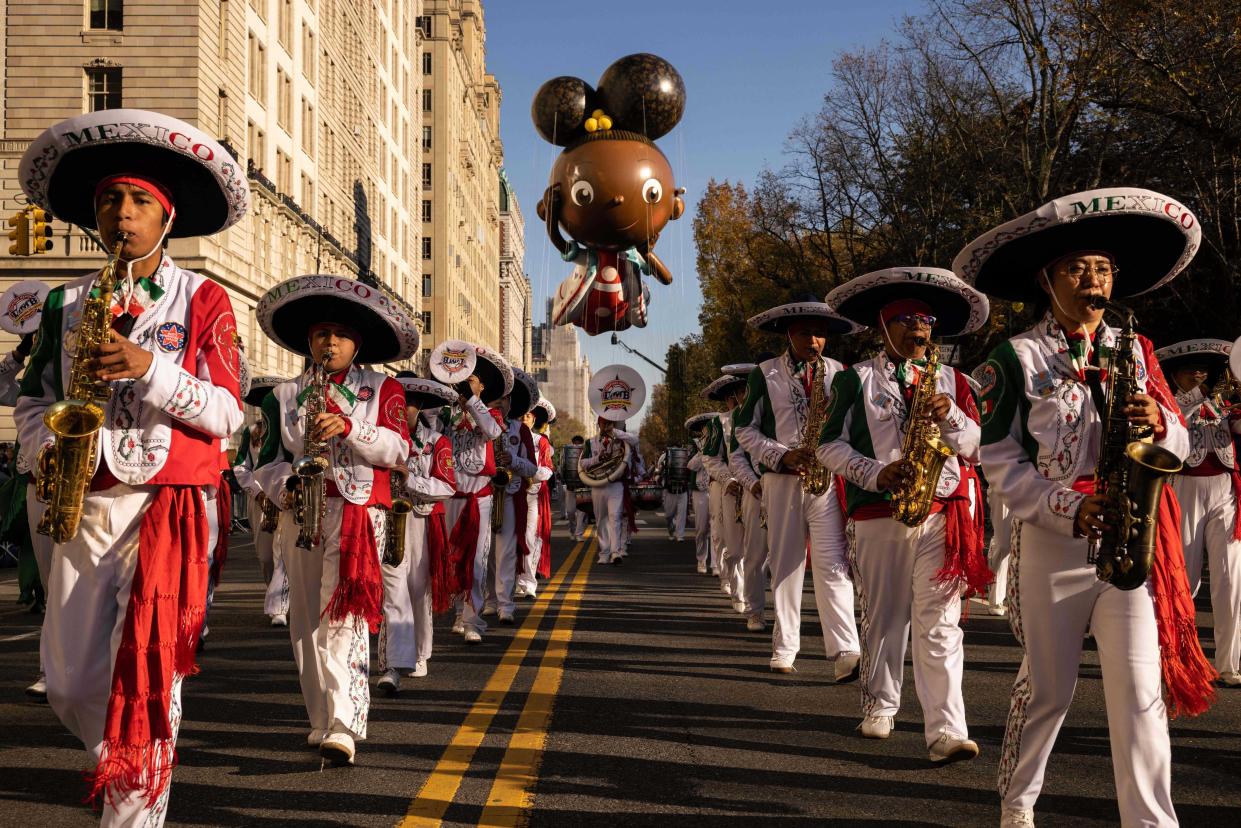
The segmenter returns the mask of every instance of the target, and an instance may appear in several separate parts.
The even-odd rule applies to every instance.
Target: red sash
[[[467,596],[472,595],[474,560],[480,533],[480,511],[478,503],[479,498],[492,495],[492,488],[490,483],[478,492],[456,492],[454,499],[463,499],[467,501],[458,518],[448,538],[448,546],[449,566],[456,575],[456,582]],[[481,610],[481,606],[474,609]]]
[[[371,632],[377,632],[382,618],[383,588],[378,552],[372,521],[367,506],[345,502],[343,506],[340,542],[340,557],[338,582],[331,598],[321,616],[333,621],[340,621],[357,614],[366,620]]]
[[[458,570],[450,565],[449,545],[443,504],[437,503],[430,515],[425,518],[426,535],[425,540],[425,553],[428,557],[429,578],[432,600],[432,613],[438,614],[448,611],[452,606],[452,598],[466,588],[458,579],[459,575]]]

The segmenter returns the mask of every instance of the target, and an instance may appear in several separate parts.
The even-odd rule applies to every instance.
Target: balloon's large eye
[[[653,205],[661,201],[663,193],[662,185],[658,179],[650,178],[644,182],[642,189],[642,194],[645,202]]]
[[[571,195],[573,202],[579,206],[588,206],[593,202],[594,196],[593,186],[587,180],[580,180],[572,186]]]

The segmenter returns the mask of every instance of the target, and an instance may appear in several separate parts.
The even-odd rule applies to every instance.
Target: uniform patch
[[[1056,385],[1056,378],[1050,370],[1043,370],[1035,373],[1032,379],[1034,393],[1041,398],[1045,398],[1051,396],[1054,392]]]
[[[405,409],[405,405],[403,397],[397,396],[389,398],[384,411],[384,416],[390,424],[397,427],[399,432],[404,436],[408,433],[406,422]]]
[[[164,352],[174,352],[182,350],[185,346],[187,331],[184,326],[176,322],[166,322],[157,328],[155,338],[157,346]]]
[[[986,362],[976,369],[973,376],[980,386],[980,396],[986,396],[995,386],[997,382],[997,372],[994,364],[990,362]]]
[[[454,463],[453,454],[450,448],[446,447],[436,457],[437,467],[441,476],[446,477],[454,470]]]
[[[374,389],[370,386],[362,386],[357,393],[356,396],[359,401],[369,401],[374,395]]]
[[[1140,382],[1144,382],[1147,377],[1147,372],[1143,361],[1139,360],[1136,362],[1135,371],[1136,379]]]
[[[229,312],[220,315],[215,321],[212,332],[212,336],[221,362],[228,373],[236,380],[240,380],[240,359],[237,346],[237,328],[233,314]]]

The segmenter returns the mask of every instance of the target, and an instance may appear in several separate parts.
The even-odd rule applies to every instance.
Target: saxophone
[[[927,363],[922,371],[909,409],[907,430],[902,447],[902,459],[909,473],[904,482],[892,495],[892,516],[911,528],[922,524],[930,513],[943,465],[955,452],[941,440],[939,428],[930,417],[930,401],[936,394],[939,357],[939,346],[933,343],[929,347]]]
[[[1126,318],[1110,364],[1108,392],[1103,412],[1103,430],[1095,473],[1096,493],[1108,496],[1107,514],[1109,526],[1105,528],[1100,539],[1091,541],[1088,561],[1095,564],[1097,577],[1124,591],[1144,585],[1153,565],[1156,536],[1156,521],[1163,488],[1168,476],[1181,470],[1182,463],[1173,453],[1148,441],[1153,433],[1152,426],[1132,426],[1123,412],[1127,399],[1139,389],[1136,376],[1137,364],[1133,349],[1136,319],[1129,308],[1099,297],[1092,304],[1096,307],[1113,311]]]
[[[261,514],[261,518],[259,527],[260,531],[270,534],[275,532],[278,526],[279,518],[279,507],[263,494],[261,492],[258,497]]]
[[[296,544],[297,548],[310,549],[319,539],[326,510],[326,473],[330,464],[325,455],[328,449],[326,442],[313,437],[317,415],[326,411],[327,374],[326,365],[331,357],[331,352],[326,352],[318,363],[314,364],[306,398],[303,425],[303,453],[292,465],[293,476],[289,482],[294,494],[294,521],[300,528]]]
[[[827,408],[827,395],[822,381],[816,375],[811,381],[811,395],[808,405],[807,416],[801,439],[795,449],[804,451],[813,456],[818,444],[820,435],[826,418]],[[816,496],[824,494],[830,485],[831,476],[829,471],[816,460],[808,467],[804,467],[798,470],[804,492]]]
[[[392,501],[392,506],[387,516],[386,527],[386,540],[383,557],[383,564],[393,567],[399,566],[404,558],[406,530],[409,515],[413,509],[413,504],[406,486],[406,474],[394,468],[390,473],[390,486]]]
[[[95,290],[83,300],[82,319],[76,333],[69,380],[64,399],[51,405],[44,414],[43,422],[55,438],[55,443],[39,452],[35,492],[37,499],[47,505],[37,529],[38,534],[49,536],[55,543],[65,543],[76,535],[81,520],[83,501],[95,468],[99,432],[105,417],[102,405],[110,399],[112,392],[110,384],[96,379],[93,364],[100,346],[109,341],[112,321],[111,308],[121,250],[129,233],[116,233],[114,248],[94,284]]]

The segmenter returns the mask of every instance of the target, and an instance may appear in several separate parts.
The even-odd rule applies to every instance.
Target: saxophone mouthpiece
[[[916,337],[914,340],[914,344],[920,347],[928,344],[929,339],[925,337]]]
[[[117,231],[113,236],[113,243],[122,243],[128,240],[133,234],[126,231]]]

